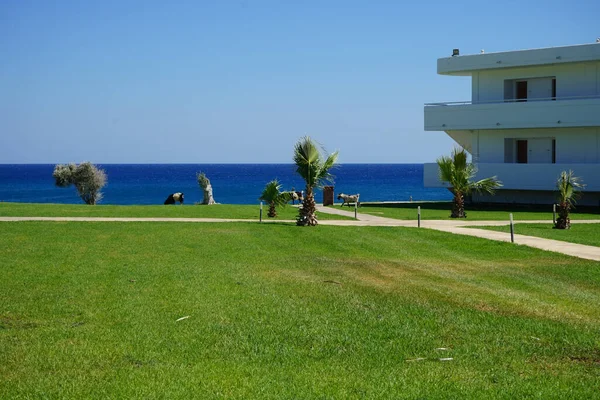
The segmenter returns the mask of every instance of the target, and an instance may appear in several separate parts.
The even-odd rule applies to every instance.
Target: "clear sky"
[[[436,75],[436,58],[449,56],[455,47],[465,54],[590,43],[600,36],[600,1],[565,0],[475,1],[258,1],[168,1],[0,0],[0,163],[54,163],[90,161],[100,163],[291,163],[293,144],[307,133],[331,151],[339,150],[341,163],[428,163],[451,150],[453,143],[443,132],[423,131],[423,104],[429,102],[470,100],[470,79]]]

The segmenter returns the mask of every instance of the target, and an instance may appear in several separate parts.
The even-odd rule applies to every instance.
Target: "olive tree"
[[[68,164],[57,164],[54,169],[53,174],[56,186],[63,187],[67,187],[74,185],[80,197],[86,204],[93,205],[97,204],[102,198],[102,194],[100,190],[106,185],[107,179],[105,171],[98,168],[90,162],[84,162],[78,165],[72,163]]]

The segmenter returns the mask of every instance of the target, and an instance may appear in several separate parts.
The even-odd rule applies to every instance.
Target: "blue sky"
[[[470,79],[436,75],[436,59],[450,55],[453,48],[460,48],[461,54],[534,48],[595,42],[600,33],[600,1],[418,1],[190,1],[53,1],[3,0],[0,5],[0,163],[47,163],[91,161],[98,163],[291,163],[293,144],[308,133],[330,151],[339,150],[341,163],[427,163],[450,151],[454,144],[444,133],[423,131],[423,103],[470,99]]]

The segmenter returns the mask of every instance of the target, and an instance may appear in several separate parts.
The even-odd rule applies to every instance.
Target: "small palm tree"
[[[465,201],[464,197],[468,195],[474,190],[480,193],[485,192],[493,195],[496,189],[503,185],[496,177],[487,178],[474,182],[472,180],[476,174],[477,170],[473,164],[467,162],[467,154],[464,148],[456,148],[452,151],[451,156],[443,156],[437,159],[437,163],[439,167],[441,181],[446,182],[450,185],[450,189],[454,195],[451,218],[467,218],[464,207]]]
[[[560,229],[569,229],[571,225],[569,216],[570,212],[577,200],[581,195],[580,190],[585,187],[580,178],[573,175],[573,171],[569,170],[568,172],[562,171],[557,181],[558,199],[558,217],[553,228]]]
[[[338,152],[334,152],[325,158],[316,144],[308,135],[298,140],[294,148],[294,154],[293,159],[297,167],[296,172],[306,181],[306,187],[302,205],[299,209],[299,214],[297,220],[297,225],[302,226],[313,226],[317,225],[316,208],[314,198],[314,188],[323,185],[324,182],[331,181],[333,177],[330,173],[330,169],[336,165]]]
[[[292,192],[280,192],[281,185],[276,178],[268,183],[267,184],[259,200],[264,201],[269,204],[268,217],[277,217],[276,207],[281,206],[285,206],[288,202],[292,200]]]

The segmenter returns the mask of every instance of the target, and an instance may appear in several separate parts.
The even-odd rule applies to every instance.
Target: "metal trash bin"
[[[334,203],[334,186],[324,186],[323,189],[323,206],[333,205]]]

